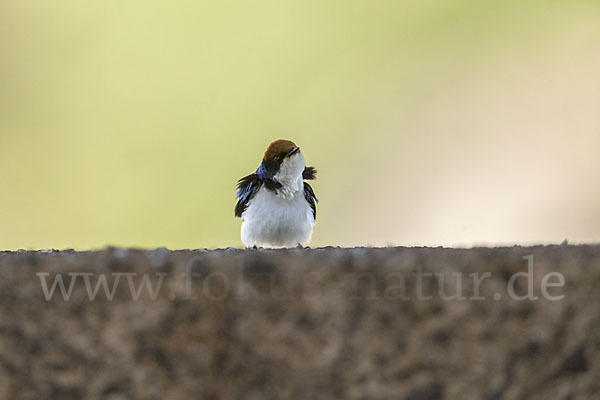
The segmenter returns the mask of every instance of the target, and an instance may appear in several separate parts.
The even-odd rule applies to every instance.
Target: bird
[[[316,208],[318,200],[310,184],[305,180],[315,180],[317,171],[314,167],[307,167],[299,147],[291,140],[279,139],[271,142],[264,154],[262,161],[255,172],[240,179],[237,184],[236,201],[234,215],[242,219],[241,232],[241,240],[246,248],[280,248],[303,247],[310,242],[317,215]]]

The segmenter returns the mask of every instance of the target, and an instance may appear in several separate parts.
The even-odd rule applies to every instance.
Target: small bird
[[[316,219],[316,205],[318,201],[312,188],[305,180],[313,180],[316,176],[316,168],[306,167],[305,160],[298,146],[293,141],[280,139],[271,143],[264,154],[263,160],[255,172],[240,179],[237,184],[235,216],[242,218],[241,239],[246,247],[282,248],[304,246],[310,242]]]

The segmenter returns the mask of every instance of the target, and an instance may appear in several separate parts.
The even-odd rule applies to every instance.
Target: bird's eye
[[[279,160],[280,156],[276,156],[275,155],[274,160]]]

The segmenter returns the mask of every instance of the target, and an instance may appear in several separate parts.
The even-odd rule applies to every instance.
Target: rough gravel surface
[[[600,399],[600,246],[565,246],[457,249],[429,248],[335,248],[279,250],[138,250],[111,248],[96,252],[53,251],[0,253],[0,399],[397,399],[416,400],[439,399]],[[513,297],[525,296],[530,288],[537,299],[513,300],[508,290],[511,277],[522,272],[513,282]],[[57,278],[63,279],[66,301],[58,283],[47,301],[43,283],[49,292]],[[543,283],[560,285],[558,273],[564,278],[564,286],[547,287],[548,299],[542,292]],[[482,278],[477,294],[474,278]]]

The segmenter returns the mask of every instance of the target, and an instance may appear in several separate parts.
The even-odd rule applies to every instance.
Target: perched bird
[[[316,171],[314,167],[306,167],[304,158],[299,148],[292,141],[279,139],[271,143],[264,154],[263,160],[255,172],[240,179],[237,185],[235,216],[242,218],[241,237],[243,244],[247,247],[281,248],[303,246],[310,242],[316,218],[316,205],[318,201],[312,188],[305,180],[315,179]]]

